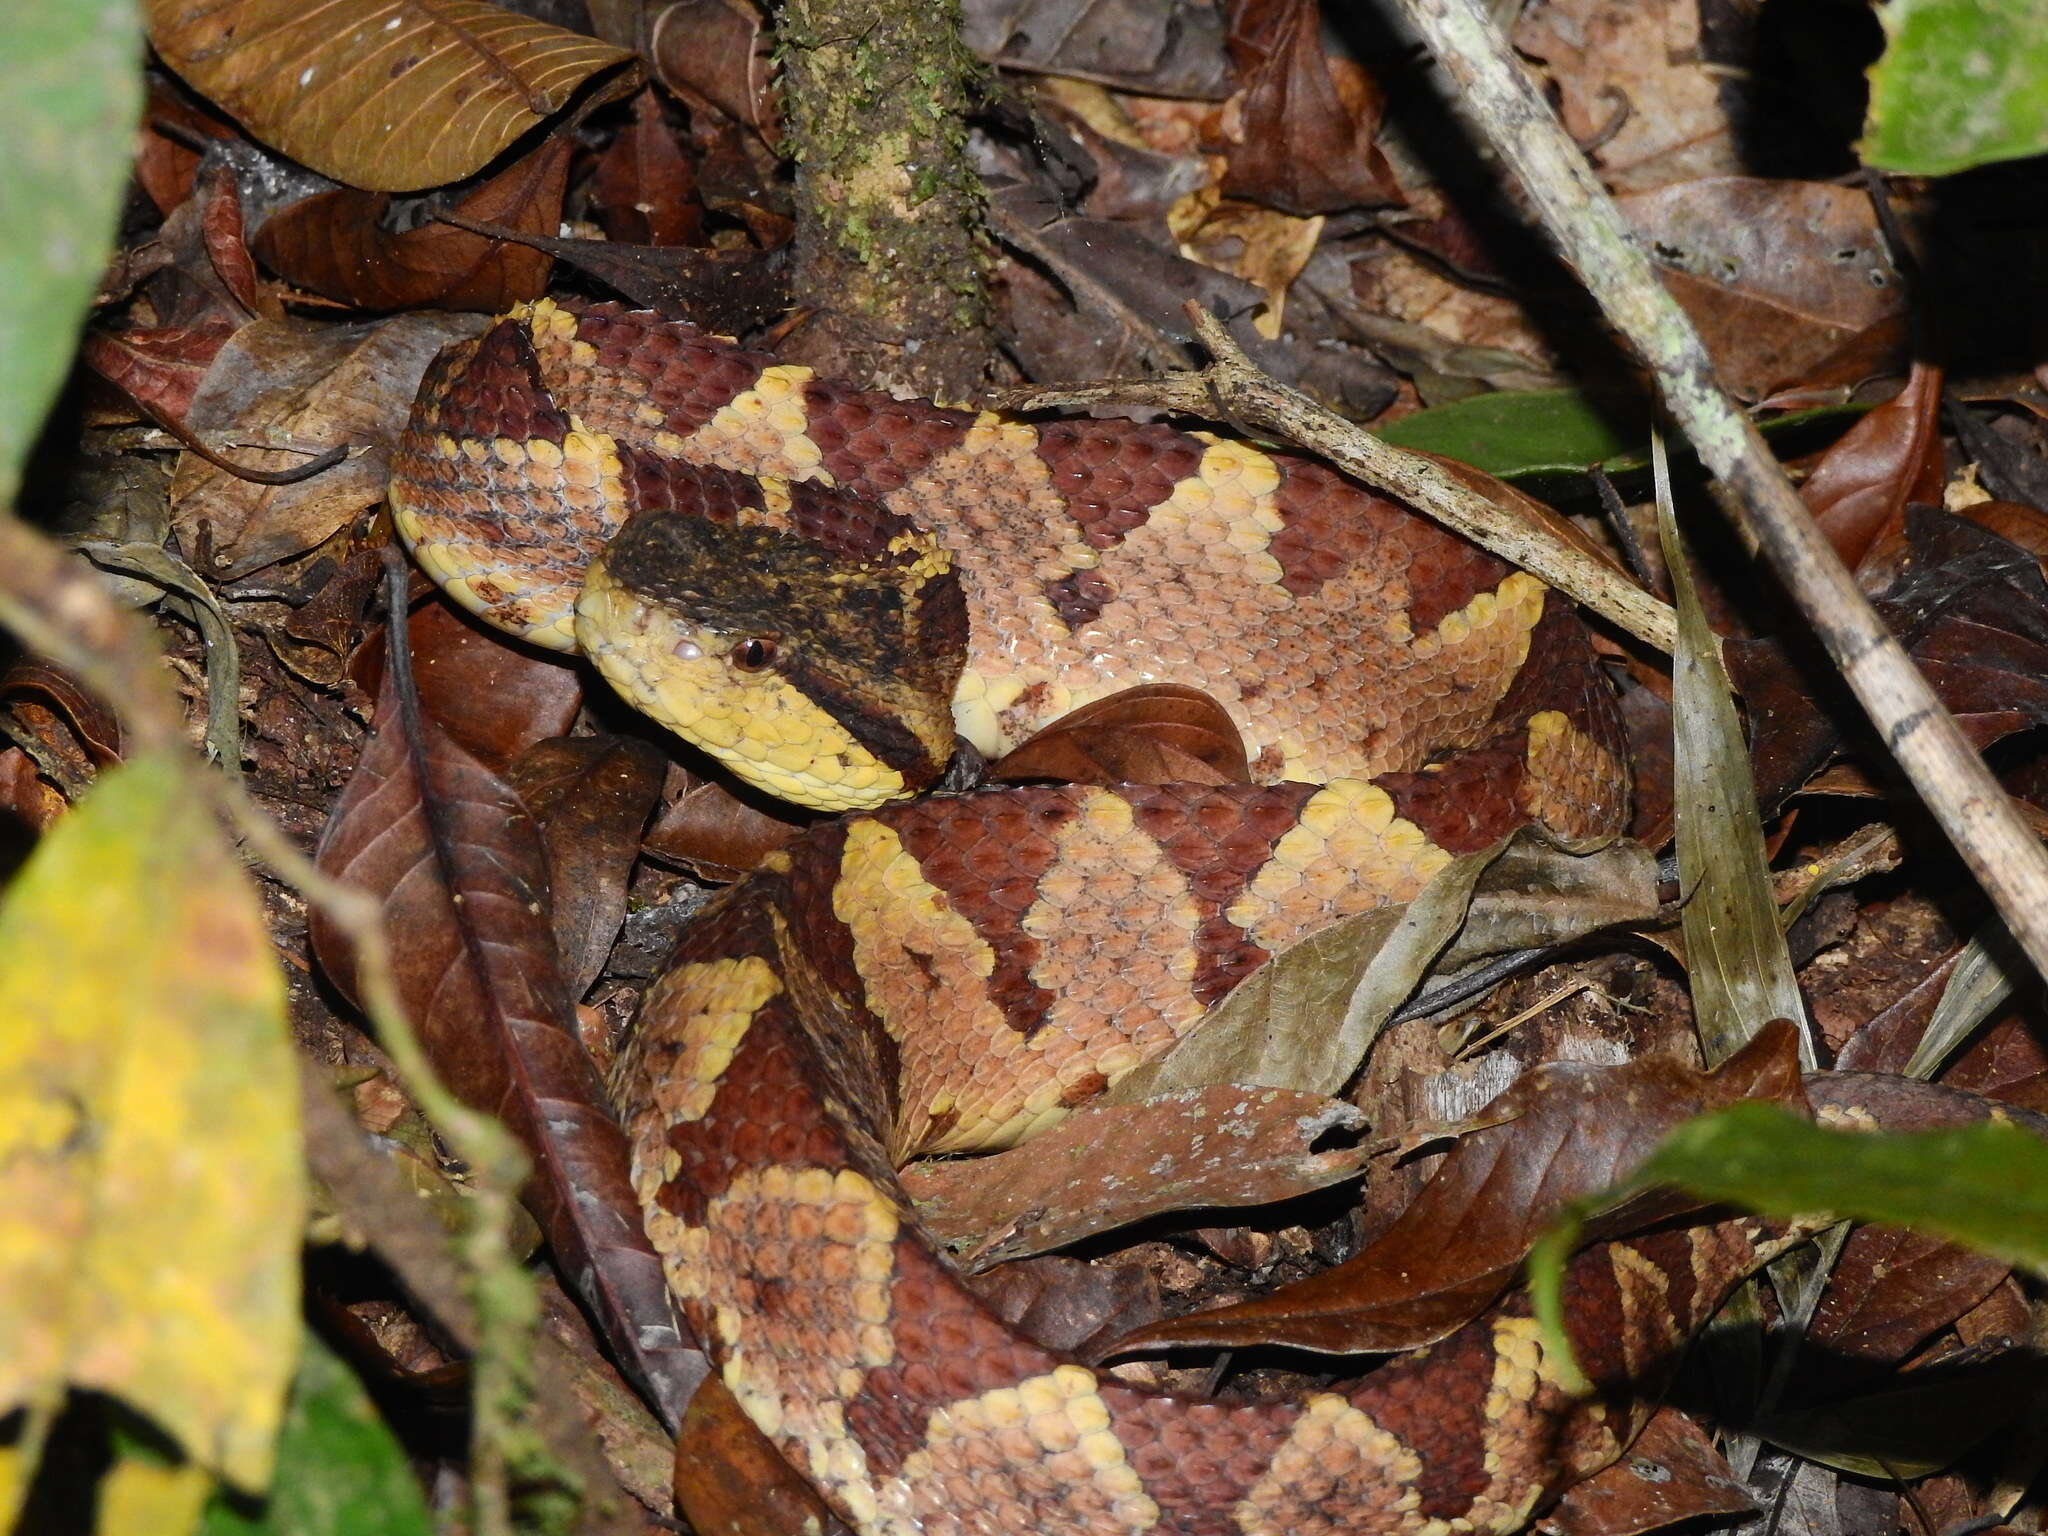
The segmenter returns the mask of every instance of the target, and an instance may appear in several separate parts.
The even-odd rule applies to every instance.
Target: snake
[[[1677,1226],[1585,1248],[1565,1276],[1566,1324],[1593,1393],[1572,1390],[1518,1290],[1434,1346],[1283,1400],[1196,1399],[1150,1388],[1033,1342],[986,1307],[922,1230],[895,1171],[909,1158],[1016,1146],[1161,1053],[1269,958],[1344,917],[1413,898],[1446,864],[1527,824],[1567,850],[1600,847],[1626,827],[1630,777],[1619,713],[1582,619],[1537,580],[1313,459],[1168,424],[1104,419],[1021,420],[859,390],[680,322],[617,305],[542,300],[516,308],[430,365],[394,459],[389,508],[416,561],[464,608],[529,643],[582,654],[626,700],[759,791],[829,816],[711,901],[646,992],[611,1077],[647,1232],[687,1321],[746,1414],[852,1530],[867,1533],[1326,1533],[1360,1536],[1510,1531],[1627,1449],[1659,1371],[1769,1249],[1764,1229],[1736,1219]],[[1206,691],[1243,734],[1252,783],[1041,785],[931,795],[963,752],[994,759],[1075,708],[1157,681]]]

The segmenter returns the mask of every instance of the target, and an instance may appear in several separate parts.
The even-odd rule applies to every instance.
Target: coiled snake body
[[[707,908],[646,998],[614,1080],[650,1234],[690,1323],[747,1413],[859,1532],[1391,1532],[1513,1531],[1554,1492],[1618,1456],[1635,1429],[1626,1386],[1668,1359],[1757,1256],[1748,1228],[1731,1222],[1588,1249],[1570,1270],[1568,1312],[1594,1398],[1561,1391],[1522,1302],[1513,1298],[1428,1351],[1291,1403],[1196,1402],[1140,1389],[1028,1342],[983,1307],[918,1232],[892,1169],[908,1155],[1009,1145],[1159,1052],[1269,955],[1345,914],[1412,896],[1448,860],[1532,819],[1569,847],[1607,841],[1626,817],[1620,726],[1580,625],[1541,585],[1315,464],[1165,427],[1090,420],[1029,425],[856,392],[654,316],[540,302],[443,355],[429,374],[396,464],[391,505],[419,560],[463,603],[529,640],[582,649],[631,700],[771,793],[855,816],[818,827]],[[1075,706],[1149,680],[1207,689],[1244,731],[1258,785],[1022,789],[887,805],[933,782],[960,736],[993,755]]]

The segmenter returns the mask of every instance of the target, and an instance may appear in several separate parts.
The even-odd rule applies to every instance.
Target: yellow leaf
[[[135,1457],[116,1459],[98,1485],[95,1536],[185,1536],[197,1527],[216,1481],[205,1468],[186,1462],[168,1466]]]
[[[298,1252],[305,1200],[297,1126],[295,1067],[284,1021],[284,991],[256,894],[211,817],[169,761],[145,757],[115,770],[42,841],[0,905],[0,1414],[24,1403],[51,1405],[68,1385],[107,1391],[155,1421],[195,1460],[251,1492],[266,1485],[287,1385],[298,1353]]]

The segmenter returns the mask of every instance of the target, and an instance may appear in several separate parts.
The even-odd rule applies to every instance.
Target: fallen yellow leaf
[[[114,770],[45,837],[0,904],[0,1411],[58,1401],[67,1385],[106,1391],[156,1422],[195,1460],[251,1492],[267,1484],[285,1393],[299,1350],[298,1252],[305,1207],[294,1066],[284,1018],[284,990],[255,892],[205,805],[194,801],[173,763],[144,757]]]

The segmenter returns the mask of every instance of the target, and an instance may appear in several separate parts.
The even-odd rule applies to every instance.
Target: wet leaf
[[[535,1172],[525,1193],[567,1280],[593,1310],[615,1354],[644,1383],[672,1421],[694,1387],[702,1358],[682,1344],[660,1268],[641,1231],[623,1135],[611,1117],[594,1067],[576,1035],[572,1005],[555,952],[545,854],[532,818],[508,785],[461,748],[400,690],[401,667],[386,665],[373,735],[330,817],[317,853],[321,868],[381,900],[398,991],[437,1069],[466,1103],[504,1119],[533,1156]],[[316,913],[310,932],[321,966],[346,994],[354,990],[355,956],[343,933]]]
[[[1683,895],[1682,930],[1703,1057],[1711,1065],[1729,1057],[1774,1018],[1805,1021],[1805,1009],[1777,918],[1746,744],[1719,648],[1698,601],[1690,565],[1660,473],[1658,505],[1659,531],[1678,613],[1679,647],[1673,658],[1672,718],[1675,735],[1675,829]]]
[[[1941,368],[1918,362],[1900,393],[1859,420],[1824,454],[1801,487],[1801,497],[1845,564],[1854,569],[1881,543],[1902,540],[1905,509],[1909,503],[1941,504],[1946,462],[1941,440]]]
[[[216,1500],[200,1528],[201,1536],[427,1536],[433,1527],[409,1459],[350,1368],[310,1331],[305,1341],[278,1445],[278,1479],[272,1496],[253,1508],[236,1501]]]
[[[930,1161],[912,1165],[903,1175],[925,1228],[950,1247],[963,1250],[970,1270],[1060,1247],[1168,1211],[1266,1204],[1294,1197],[1354,1176],[1365,1166],[1366,1152],[1355,1147],[1316,1152],[1310,1146],[1330,1132],[1363,1129],[1363,1116],[1349,1106],[1319,1094],[1222,1086],[1171,1093],[1132,1104],[1086,1106],[1017,1149],[967,1161]]]
[[[494,314],[544,294],[553,259],[530,246],[490,239],[434,219],[398,231],[390,227],[391,196],[343,187],[296,203],[267,220],[256,242],[256,254],[288,282],[363,309],[437,308]],[[473,220],[501,223],[525,233],[553,235],[559,228],[573,142],[560,134],[465,194],[451,210]]]
[[[1248,1303],[1163,1322],[1119,1347],[1283,1345],[1326,1353],[1391,1352],[1433,1343],[1469,1321],[1509,1284],[1551,1216],[1567,1203],[1613,1184],[1617,1170],[1633,1168],[1676,1126],[1702,1110],[1757,1096],[1797,1100],[1798,1065],[1789,1028],[1773,1027],[1712,1075],[1652,1057],[1616,1066],[1555,1062],[1532,1069],[1492,1102],[1458,1140],[1417,1198],[1378,1239],[1343,1265]],[[1647,1214],[1639,1208],[1610,1224],[1616,1232]]]
[[[1570,1487],[1540,1527],[1555,1536],[1633,1536],[1683,1522],[1748,1513],[1756,1507],[1741,1480],[1692,1417],[1669,1406],[1659,1409],[1622,1457],[1593,1477]]]
[[[2041,0],[1895,0],[1879,12],[1887,34],[1887,51],[1872,70],[1868,125],[1860,153],[1870,165],[1917,175],[1944,175],[1989,162],[2048,151],[2048,5]]]
[[[297,1077],[284,1019],[284,989],[254,890],[181,769],[148,756],[103,774],[95,790],[45,837],[0,906],[0,1216],[0,1412],[50,1399],[68,1384],[106,1392],[155,1421],[193,1458],[247,1491],[265,1487],[299,1329],[298,1250],[305,1203],[297,1125]]]
[[[222,346],[193,400],[186,423],[216,443],[226,442],[237,461],[265,471],[293,469],[339,443],[364,450],[329,470],[289,485],[260,485],[236,478],[191,454],[182,456],[173,486],[173,518],[185,550],[211,546],[212,565],[200,573],[214,580],[231,579],[316,546],[383,498],[389,471],[388,450],[400,433],[426,367],[442,346],[476,334],[481,322],[468,317],[416,313],[370,324],[315,327],[300,322],[256,321]]]
[[[581,997],[602,970],[626,913],[628,877],[640,850],[640,835],[661,791],[666,765],[664,754],[650,744],[627,736],[560,737],[534,744],[510,765],[507,781],[537,821],[548,860],[555,932],[571,998]]]
[[[557,653],[522,645],[487,627],[436,591],[409,616],[414,675],[423,710],[465,751],[499,774],[534,744],[567,734],[583,701],[582,676],[577,666]],[[386,634],[382,630],[367,642],[352,669],[367,694],[380,691]]]
[[[1034,735],[990,767],[990,778],[1013,782],[1040,780],[1081,784],[1192,782],[1216,785],[1253,782],[1242,738],[1230,716],[1206,692],[1178,685],[1156,684],[1131,688],[1080,707]]]
[[[1334,1093],[1352,1076],[1383,1023],[1434,965],[1444,973],[1487,955],[1556,942],[1611,925],[1640,920],[1655,911],[1653,859],[1638,844],[1618,843],[1593,854],[1572,856],[1526,839],[1451,861],[1412,904],[1377,909],[1342,920],[1260,968],[1215,1007],[1165,1056],[1124,1076],[1105,1096],[1104,1103],[1129,1103],[1178,1089],[1230,1083]]]
[[[9,11],[7,45],[0,49],[0,142],[7,146],[0,172],[0,325],[0,505],[12,504],[22,463],[69,365],[75,334],[115,231],[142,93],[137,60],[141,44],[131,6],[118,0],[89,0],[79,5],[29,6]]]
[[[456,181],[477,171],[520,136],[559,110],[592,75],[630,57],[622,50],[478,0],[438,0],[431,8],[392,0],[348,0],[311,10],[290,0],[231,0],[207,5],[188,0],[144,0],[151,42],[168,65],[258,138],[336,181],[371,191],[409,191]]]

